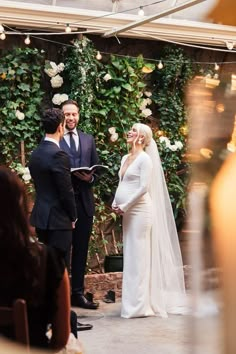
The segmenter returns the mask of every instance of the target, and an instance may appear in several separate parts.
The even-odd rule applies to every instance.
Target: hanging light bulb
[[[31,41],[29,36],[28,34],[24,41],[26,45],[29,45]]]
[[[163,64],[161,60],[160,60],[157,67],[159,68],[157,69],[162,69],[163,68]]]
[[[67,24],[65,30],[66,33],[70,33],[72,31],[70,26],[71,25]]]
[[[99,60],[103,59],[102,58],[102,56],[100,52],[101,51],[97,51],[96,59]]]
[[[0,22],[0,33],[4,32],[4,28],[2,24]]]
[[[5,32],[2,32],[0,35],[0,39],[3,40],[5,40],[6,36]]]
[[[142,6],[140,6],[138,13],[138,15],[142,17],[143,15],[144,17],[144,11]]]
[[[214,67],[215,71],[218,71],[220,67],[219,66],[216,62]]]

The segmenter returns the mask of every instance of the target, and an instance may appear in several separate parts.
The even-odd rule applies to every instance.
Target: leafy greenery
[[[166,47],[161,58],[165,64],[162,70],[156,69],[152,76],[152,98],[155,103],[155,109],[159,124],[158,136],[165,136],[169,138],[171,142],[178,141],[183,143],[184,148],[173,152],[165,146],[165,143],[160,143],[159,138],[157,141],[162,162],[168,186],[170,196],[177,224],[181,222],[185,213],[186,189],[188,174],[188,167],[186,163],[183,163],[183,157],[185,153],[187,129],[186,122],[186,109],[184,103],[185,88],[189,81],[193,77],[194,71],[193,66],[191,61],[180,48]]]
[[[37,143],[40,135],[40,127],[39,123],[40,117],[39,112],[44,93],[41,88],[41,70],[43,62],[43,58],[37,49],[23,48],[16,48],[1,56],[0,61],[0,163],[7,165],[16,170],[20,163],[24,163],[24,158],[26,165],[30,154]]]
[[[118,182],[118,173],[121,157],[128,152],[125,136],[134,123],[140,121],[151,124],[159,150],[177,223],[183,219],[185,209],[186,187],[188,175],[188,167],[184,160],[187,130],[186,121],[186,109],[184,103],[185,88],[194,71],[190,60],[180,48],[168,47],[161,53],[164,66],[161,70],[153,63],[148,62],[141,56],[135,58],[104,55],[102,62],[96,59],[97,52],[92,42],[84,36],[81,40],[75,40],[74,46],[65,48],[60,55],[65,67],[60,73],[63,77],[64,85],[55,92],[66,93],[72,99],[76,100],[80,107],[80,129],[94,136],[98,152],[101,162],[109,166],[109,173],[103,175],[95,187],[96,214],[92,238],[90,245],[90,256],[105,253],[108,241],[108,228],[115,230],[116,244],[120,246],[120,219],[113,213],[110,205]],[[5,164],[15,169],[27,183],[27,171],[22,169],[23,155],[27,166],[29,155],[41,137],[41,131],[39,123],[40,117],[39,112],[45,95],[42,88],[45,77],[43,73],[44,59],[37,49],[23,48],[16,48],[9,52],[3,53],[0,62],[0,163]],[[52,97],[52,92],[47,92],[47,97]],[[168,138],[168,142],[160,138]]]

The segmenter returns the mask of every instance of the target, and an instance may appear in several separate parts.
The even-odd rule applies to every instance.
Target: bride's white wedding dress
[[[121,175],[122,167],[129,155],[123,157],[119,174],[120,179],[113,203],[113,206],[118,206],[124,211],[123,218],[123,242],[124,260],[121,316],[125,318],[153,316],[159,315],[166,318],[168,313],[182,314],[187,312],[182,262],[177,233],[175,228],[172,211],[165,182],[158,180],[164,178],[160,160],[157,167],[153,164],[153,160],[146,152],[142,151],[130,165],[126,170],[123,177]],[[159,186],[153,190],[153,177]],[[158,154],[157,148],[153,140],[155,152]],[[153,194],[157,197],[153,200]],[[169,233],[175,233],[174,237]],[[166,207],[166,198],[168,199]]]

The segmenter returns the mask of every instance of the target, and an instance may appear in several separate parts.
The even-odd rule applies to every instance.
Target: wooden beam
[[[207,0],[191,0],[184,3],[173,7],[163,11],[157,14],[145,17],[144,19],[138,21],[132,22],[129,24],[119,28],[120,29],[115,29],[111,31],[106,32],[103,36],[108,38],[114,35],[116,35],[122,32],[125,32],[129,30],[144,24],[155,20],[169,15],[174,13],[185,9],[203,2]]]

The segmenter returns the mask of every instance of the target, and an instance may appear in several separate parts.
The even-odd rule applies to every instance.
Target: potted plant
[[[112,272],[122,272],[123,270],[123,245],[121,241],[117,241],[116,238],[114,229],[111,230],[112,238],[112,242],[115,252],[114,254],[108,254],[108,251],[106,254],[104,260],[104,269],[105,273]]]

